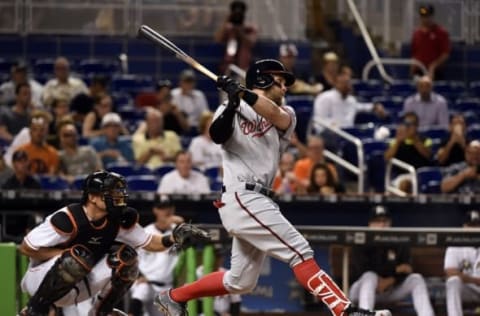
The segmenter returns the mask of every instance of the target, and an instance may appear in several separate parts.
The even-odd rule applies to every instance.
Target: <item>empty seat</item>
[[[423,167],[418,169],[417,170],[418,191],[421,193],[440,193],[440,185],[442,178],[441,169],[438,167]]]
[[[153,79],[149,76],[144,76],[129,74],[123,74],[121,75],[117,75],[112,78],[111,87],[113,91],[125,92],[130,93],[138,93],[144,91],[154,91]]]
[[[479,112],[480,110],[480,99],[478,98],[467,98],[463,99],[460,99],[455,102],[452,106],[454,110],[462,112],[471,111],[475,112]]]
[[[385,184],[385,169],[384,150],[375,150],[371,152],[366,156],[367,174],[367,179],[370,189],[372,189],[376,192],[384,192]]]
[[[82,190],[83,188],[84,181],[85,179],[88,175],[78,175],[80,176],[75,176],[74,180],[71,184],[70,186],[72,190]]]
[[[304,107],[309,108],[313,108],[314,98],[315,97],[309,96],[305,96],[301,95],[303,96],[288,96],[286,102],[289,105],[296,109]]]
[[[144,166],[140,166],[132,164],[124,163],[110,163],[107,167],[108,171],[117,173],[125,177],[137,175],[152,175],[152,172],[148,167]]]
[[[404,96],[408,96],[413,94],[417,91],[412,81],[406,80],[408,81],[403,81],[398,81],[394,82],[390,85],[389,92],[389,94],[393,95]]]
[[[11,71],[11,68],[13,64],[13,61],[1,58],[0,59],[0,72],[1,74],[5,74],[9,75]]]
[[[68,182],[62,178],[54,176],[51,176],[43,175],[38,177],[40,183],[42,188],[46,190],[65,190],[69,189],[70,186]]]
[[[357,126],[353,127],[345,128],[343,130],[351,135],[361,139],[373,138],[374,136],[374,127],[369,125],[365,125],[363,126]]]
[[[420,130],[420,134],[431,139],[445,139],[447,136],[448,138],[449,133],[447,129],[440,127],[425,127],[427,128],[423,128]]]
[[[139,175],[137,176],[130,176],[126,177],[127,185],[129,190],[134,191],[150,191],[154,192],[157,190],[158,186],[158,180],[155,176],[151,175]]]
[[[203,172],[205,176],[207,176],[210,180],[211,182],[219,180],[221,180],[220,177],[220,167],[211,167],[209,168],[208,168]]]
[[[33,69],[34,67],[34,73],[37,75],[45,75],[43,74],[53,75],[54,71],[54,66],[55,60],[53,59],[40,59],[35,62]]]
[[[175,169],[175,166],[172,164],[166,164],[164,165],[159,167],[152,171],[158,177],[162,177],[167,173]]]
[[[471,140],[480,140],[480,124],[475,124],[473,125],[468,127],[467,132],[467,138]]]
[[[119,71],[119,67],[118,63],[108,60],[86,59],[88,60],[82,60],[78,65],[77,70],[81,73],[86,75],[91,74],[97,74],[109,76]]]
[[[214,181],[210,184],[210,188],[212,192],[221,192],[222,190],[223,183],[220,181]]]

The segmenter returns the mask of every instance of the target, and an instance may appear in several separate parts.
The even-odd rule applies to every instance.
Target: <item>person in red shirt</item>
[[[449,35],[447,31],[433,20],[434,11],[434,7],[430,5],[420,6],[419,10],[421,25],[415,31],[412,38],[411,48],[412,52],[412,58],[416,59],[424,64],[428,71],[428,75],[433,79],[440,79],[441,75],[441,67],[448,58],[450,51],[450,44]],[[420,74],[420,69],[417,67],[412,65],[411,71],[413,75]]]

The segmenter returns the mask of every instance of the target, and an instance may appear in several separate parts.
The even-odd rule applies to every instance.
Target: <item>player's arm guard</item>
[[[198,243],[205,243],[211,241],[209,234],[205,231],[191,224],[183,223],[177,226],[176,226],[172,233],[173,238],[175,242],[174,243],[173,248],[177,250],[180,249],[185,249]]]
[[[233,120],[236,112],[235,107],[227,106],[224,110],[212,123],[209,129],[209,133],[211,138],[214,143],[218,144],[222,144],[226,142],[231,136],[233,132]]]

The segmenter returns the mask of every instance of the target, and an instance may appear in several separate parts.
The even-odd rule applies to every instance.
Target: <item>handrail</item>
[[[375,66],[379,62],[383,64],[400,65],[410,65],[412,64],[418,66],[425,75],[429,73],[424,65],[424,64],[417,60],[412,58],[413,59],[405,58],[381,58],[377,61],[373,59],[368,62],[364,67],[362,73],[362,80],[366,81],[367,79],[368,81],[368,76],[374,65]]]
[[[376,62],[377,69],[384,80],[391,83],[395,80],[387,74],[385,69],[380,61],[380,58],[376,49],[368,32],[361,16],[360,15],[354,2],[354,0],[347,0],[347,2],[353,15],[362,34],[362,36],[372,57]]]
[[[356,166],[347,161],[331,152],[325,150],[324,152],[327,157],[332,160],[338,163],[345,168],[355,174],[358,178],[358,193],[364,193],[364,181],[365,161],[364,156],[363,145],[360,139],[336,127],[332,126],[326,121],[322,119],[317,118],[312,120],[314,124],[318,124],[320,125],[344,139],[352,143],[356,146],[357,154],[358,166]]]
[[[401,196],[406,196],[408,194],[391,185],[391,176],[392,166],[394,165],[398,167],[407,171],[411,175],[412,187],[412,195],[416,196],[418,193],[418,188],[417,177],[415,167],[405,162],[395,158],[391,158],[387,163],[385,173],[385,192],[389,192]]]

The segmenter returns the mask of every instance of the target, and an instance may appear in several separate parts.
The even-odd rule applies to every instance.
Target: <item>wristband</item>
[[[171,241],[170,236],[172,235],[166,235],[162,237],[162,242],[163,246],[167,248],[171,247],[174,243]]]
[[[250,90],[246,89],[243,91],[243,95],[242,98],[248,105],[252,106],[256,103],[258,99],[258,95]]]

